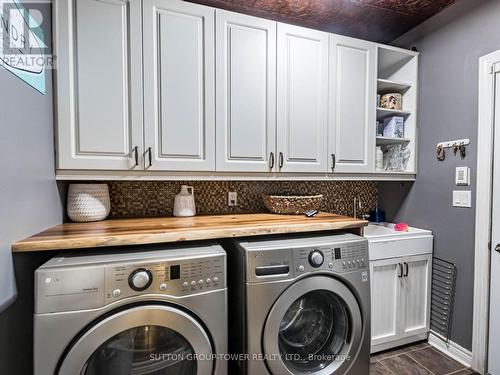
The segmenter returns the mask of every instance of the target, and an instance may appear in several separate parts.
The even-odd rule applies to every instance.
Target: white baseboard
[[[438,333],[431,331],[429,335],[428,341],[430,345],[467,367],[470,368],[472,363],[472,352],[464,348],[452,341],[448,341],[448,345],[445,341]]]

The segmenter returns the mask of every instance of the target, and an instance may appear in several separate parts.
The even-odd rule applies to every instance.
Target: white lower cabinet
[[[371,349],[372,353],[426,338],[430,325],[430,299],[431,277],[432,254],[421,255],[375,260],[370,262],[371,284],[371,320],[372,334]]]
[[[402,302],[405,307],[401,335],[404,337],[409,337],[420,334],[425,333],[429,331],[430,315],[431,276],[432,255],[422,255],[403,258],[404,277],[403,282],[404,286],[403,291]]]
[[[386,259],[370,262],[371,284],[371,307],[372,347],[381,344],[397,340],[399,335],[399,323],[401,319],[401,295],[402,279],[398,276],[401,272],[401,258],[394,258],[392,259]]]

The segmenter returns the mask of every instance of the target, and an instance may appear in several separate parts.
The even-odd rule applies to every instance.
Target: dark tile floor
[[[470,374],[474,374],[474,372],[432,347],[426,342],[414,344],[395,349],[377,353],[371,357],[371,364],[370,375],[447,375],[451,374],[455,375]]]

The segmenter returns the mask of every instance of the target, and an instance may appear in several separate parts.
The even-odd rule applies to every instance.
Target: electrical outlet
[[[228,192],[228,206],[233,207],[237,206],[237,192]]]

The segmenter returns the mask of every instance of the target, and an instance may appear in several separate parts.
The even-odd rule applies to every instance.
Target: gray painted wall
[[[32,275],[33,269],[27,261],[33,262],[37,257],[24,257],[25,262],[16,267],[17,291],[11,254],[11,243],[62,222],[62,214],[63,210],[54,176],[52,80],[51,71],[47,77],[47,95],[42,95],[12,74],[0,67],[0,206],[0,312],[0,358],[0,374],[27,374],[31,373],[32,309]],[[46,35],[50,39],[50,24],[45,24]],[[4,311],[7,303],[17,300]]]
[[[3,68],[0,68],[0,122],[1,128],[0,147],[2,158],[0,165],[0,286],[0,312],[7,301],[12,300],[16,292],[12,265],[10,243],[62,222],[62,207],[55,179],[52,80],[51,70],[46,72],[47,95],[43,95]],[[47,40],[51,40],[50,15],[44,15],[44,28]]]
[[[62,222],[62,208],[54,175],[52,96],[50,87],[48,94],[44,96],[2,68],[0,68],[0,122],[1,128],[0,147],[2,158],[0,165],[0,286],[0,308],[15,295],[15,284],[12,269],[11,251],[10,247],[11,243]],[[49,72],[48,79],[51,87],[51,77]]]
[[[499,22],[500,18],[500,1],[473,0],[459,0],[456,4],[422,24],[394,42],[398,46],[407,47],[416,46],[420,53],[420,64],[418,169],[417,181],[413,184],[379,183],[379,203],[387,212],[389,220],[407,222],[414,226],[433,230],[435,237],[434,246],[436,255],[456,263],[458,267],[458,276],[452,336],[452,340],[467,349],[471,349],[472,342],[474,241],[477,137],[478,80],[478,57],[500,48]],[[470,189],[473,193],[473,208],[468,209],[452,207],[452,190],[466,190],[467,188],[454,186],[455,166],[469,166],[472,172]],[[448,151],[444,162],[440,162],[435,158],[436,144],[440,141],[450,140],[470,137],[472,143],[464,160]]]

